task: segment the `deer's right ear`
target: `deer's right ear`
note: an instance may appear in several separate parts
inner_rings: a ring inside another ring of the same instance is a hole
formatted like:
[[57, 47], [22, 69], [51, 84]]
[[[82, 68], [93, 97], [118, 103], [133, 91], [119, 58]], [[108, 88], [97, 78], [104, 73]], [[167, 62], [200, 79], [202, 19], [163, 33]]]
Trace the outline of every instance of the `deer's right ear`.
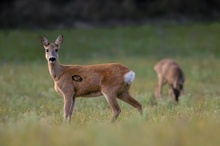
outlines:
[[41, 36], [41, 42], [43, 46], [45, 46], [49, 45], [49, 41], [48, 40], [45, 36]]

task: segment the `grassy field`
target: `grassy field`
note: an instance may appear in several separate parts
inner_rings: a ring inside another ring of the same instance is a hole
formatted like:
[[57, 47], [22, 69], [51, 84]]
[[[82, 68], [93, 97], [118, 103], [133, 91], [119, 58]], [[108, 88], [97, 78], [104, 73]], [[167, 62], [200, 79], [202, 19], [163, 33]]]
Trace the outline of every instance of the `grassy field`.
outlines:
[[[0, 146], [47, 146], [51, 145], [56, 146], [65, 146], [69, 145], [80, 146], [121, 146], [125, 145], [130, 146], [155, 146], [159, 145], [166, 146], [215, 146], [220, 145], [220, 89], [220, 69], [219, 65], [220, 59], [220, 23], [211, 23], [209, 24], [161, 25], [150, 25], [118, 28], [70, 29], [40, 31], [12, 30], [0, 30]], [[42, 34], [47, 36], [53, 42], [59, 34], [64, 34], [64, 43], [61, 48], [60, 53], [60, 61], [64, 64], [89, 64], [113, 62], [119, 62], [124, 64], [136, 72], [136, 78], [131, 88], [131, 93], [136, 99], [142, 103], [143, 109], [143, 114], [141, 117], [136, 110], [123, 102], [119, 101], [122, 111], [115, 123], [111, 124], [109, 120], [112, 114], [107, 102], [104, 97], [90, 98], [78, 98], [71, 123], [67, 124], [63, 122], [63, 98], [53, 90], [53, 82], [49, 74], [46, 61], [44, 57], [44, 50], [40, 43], [40, 36]], [[157, 82], [157, 78], [153, 68], [158, 60], [167, 57], [175, 59], [182, 67], [185, 73], [186, 78], [185, 89], [185, 94], [181, 97], [178, 105], [174, 105], [167, 93], [167, 87], [164, 88], [164, 99], [156, 101], [153, 96], [154, 88]]]

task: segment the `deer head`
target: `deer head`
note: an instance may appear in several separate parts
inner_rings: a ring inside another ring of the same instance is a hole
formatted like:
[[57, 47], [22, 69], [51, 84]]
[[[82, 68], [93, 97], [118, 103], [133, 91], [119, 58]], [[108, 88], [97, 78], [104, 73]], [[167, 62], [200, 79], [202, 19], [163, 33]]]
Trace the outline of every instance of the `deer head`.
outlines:
[[45, 36], [41, 36], [41, 42], [45, 49], [45, 57], [49, 63], [53, 64], [54, 63], [58, 60], [58, 51], [63, 41], [63, 35], [59, 35], [55, 41], [54, 43], [50, 43], [46, 37]]

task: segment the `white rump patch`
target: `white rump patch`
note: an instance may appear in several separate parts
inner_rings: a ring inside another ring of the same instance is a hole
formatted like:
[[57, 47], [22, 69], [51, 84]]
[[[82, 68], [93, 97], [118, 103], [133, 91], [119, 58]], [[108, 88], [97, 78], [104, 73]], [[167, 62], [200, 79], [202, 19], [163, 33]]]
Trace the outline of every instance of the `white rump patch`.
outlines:
[[132, 83], [135, 78], [135, 73], [132, 71], [130, 71], [124, 75], [124, 79], [125, 83], [130, 84]]

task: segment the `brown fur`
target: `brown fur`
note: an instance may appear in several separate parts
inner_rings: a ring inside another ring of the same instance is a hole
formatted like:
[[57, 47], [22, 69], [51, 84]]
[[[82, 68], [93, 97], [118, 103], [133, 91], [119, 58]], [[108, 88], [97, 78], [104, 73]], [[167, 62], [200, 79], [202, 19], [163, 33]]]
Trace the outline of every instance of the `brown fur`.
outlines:
[[[58, 51], [63, 41], [63, 36], [61, 35], [56, 39], [55, 43], [49, 43], [46, 37], [41, 36], [41, 42], [45, 49], [45, 56], [48, 62], [48, 66], [50, 74], [54, 81], [54, 86], [55, 90], [63, 95], [64, 99], [64, 118], [70, 121], [72, 113], [74, 108], [75, 102], [75, 98], [80, 97], [94, 97], [104, 95], [110, 106], [114, 114], [110, 121], [114, 122], [116, 118], [117, 118], [121, 111], [116, 98], [118, 98], [138, 109], [139, 112], [142, 113], [142, 108], [141, 104], [130, 95], [129, 92], [130, 83], [126, 83], [124, 78], [125, 74], [126, 74], [132, 71], [123, 65], [118, 63], [100, 64], [83, 66], [79, 65], [63, 65], [59, 63], [58, 56]], [[51, 60], [56, 59], [52, 63]]]
[[155, 91], [155, 96], [158, 97], [162, 97], [162, 88], [167, 82], [169, 85], [169, 95], [173, 97], [175, 101], [178, 101], [182, 91], [183, 91], [183, 85], [185, 80], [184, 75], [184, 74], [181, 68], [174, 60], [168, 59], [164, 59], [160, 61], [154, 66], [154, 70], [156, 71], [158, 78], [158, 84]]

